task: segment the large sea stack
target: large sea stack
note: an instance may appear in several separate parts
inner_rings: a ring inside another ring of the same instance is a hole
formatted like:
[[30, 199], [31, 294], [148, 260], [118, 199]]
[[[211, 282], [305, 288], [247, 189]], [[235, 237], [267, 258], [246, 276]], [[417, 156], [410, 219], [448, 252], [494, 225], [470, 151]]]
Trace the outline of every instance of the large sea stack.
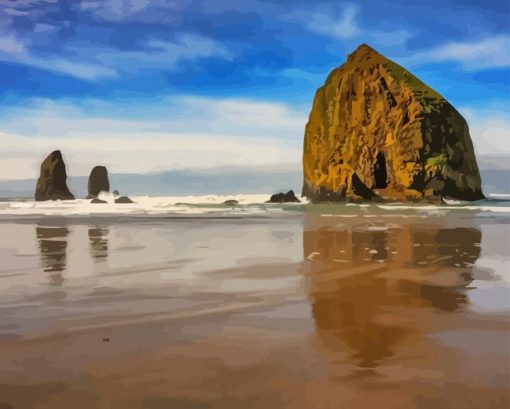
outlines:
[[100, 192], [109, 192], [110, 186], [108, 176], [108, 172], [105, 166], [95, 166], [92, 170], [89, 177], [88, 182], [88, 194], [87, 198], [90, 199], [97, 198]]
[[401, 201], [448, 197], [463, 200], [482, 200], [481, 181], [467, 123], [454, 107], [443, 97], [406, 70], [366, 45], [361, 45], [347, 60], [343, 65], [331, 72], [323, 86], [317, 90], [308, 122], [305, 131], [303, 161], [304, 180], [303, 195], [315, 201], [362, 200], [397, 200]]
[[39, 180], [38, 178], [35, 194], [35, 200], [38, 201], [55, 200], [59, 199], [64, 200], [72, 200], [75, 198], [66, 185], [67, 176], [64, 162], [60, 151], [56, 150], [51, 153], [41, 164]]

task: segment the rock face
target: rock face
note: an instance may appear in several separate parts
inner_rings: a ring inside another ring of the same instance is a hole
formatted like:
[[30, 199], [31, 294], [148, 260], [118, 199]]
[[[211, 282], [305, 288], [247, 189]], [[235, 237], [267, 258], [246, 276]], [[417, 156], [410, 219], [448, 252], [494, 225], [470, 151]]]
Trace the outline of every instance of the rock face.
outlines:
[[64, 200], [72, 200], [75, 198], [68, 188], [66, 182], [67, 176], [64, 162], [60, 150], [55, 150], [42, 162], [40, 169], [40, 175], [37, 184], [35, 194], [35, 200], [38, 201], [55, 200], [59, 199]]
[[92, 170], [89, 177], [88, 182], [88, 199], [96, 198], [101, 191], [109, 192], [110, 186], [108, 177], [108, 173], [106, 167], [102, 166], [95, 166]]
[[295, 195], [292, 189], [286, 193], [280, 192], [282, 193], [279, 193], [273, 194], [267, 202], [268, 203], [286, 203], [291, 202], [296, 203], [300, 203], [300, 201]]
[[346, 63], [331, 72], [323, 86], [317, 90], [305, 132], [303, 156], [303, 170], [304, 176], [303, 195], [315, 201], [360, 200], [415, 200], [443, 197], [450, 197], [462, 200], [477, 200], [483, 198], [480, 176], [466, 120], [444, 98], [407, 71], [366, 45], [362, 45], [348, 57]]

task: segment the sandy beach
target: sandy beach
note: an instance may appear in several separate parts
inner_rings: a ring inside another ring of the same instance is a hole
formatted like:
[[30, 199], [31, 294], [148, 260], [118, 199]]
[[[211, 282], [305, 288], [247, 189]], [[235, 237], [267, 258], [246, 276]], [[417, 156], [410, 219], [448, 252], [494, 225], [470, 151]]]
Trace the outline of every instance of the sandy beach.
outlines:
[[68, 216], [27, 214], [0, 218], [0, 408], [151, 408], [293, 408], [504, 408], [509, 406], [510, 319], [509, 274], [510, 212], [424, 209], [385, 210], [374, 206], [323, 206], [269, 213], [198, 217]]

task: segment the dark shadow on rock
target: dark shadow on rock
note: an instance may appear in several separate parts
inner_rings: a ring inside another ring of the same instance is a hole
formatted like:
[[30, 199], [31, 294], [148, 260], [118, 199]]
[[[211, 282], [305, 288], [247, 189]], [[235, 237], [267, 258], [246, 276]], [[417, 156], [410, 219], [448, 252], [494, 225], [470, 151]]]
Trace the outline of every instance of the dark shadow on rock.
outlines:
[[368, 200], [372, 200], [378, 197], [377, 196], [370, 188], [369, 188], [364, 184], [356, 173], [353, 173], [351, 179], [351, 185], [353, 193], [363, 199]]
[[385, 189], [388, 185], [387, 180], [388, 179], [387, 174], [387, 168], [386, 161], [384, 153], [380, 152], [377, 154], [376, 161], [373, 171], [374, 177], [374, 184], [373, 188], [381, 189]]

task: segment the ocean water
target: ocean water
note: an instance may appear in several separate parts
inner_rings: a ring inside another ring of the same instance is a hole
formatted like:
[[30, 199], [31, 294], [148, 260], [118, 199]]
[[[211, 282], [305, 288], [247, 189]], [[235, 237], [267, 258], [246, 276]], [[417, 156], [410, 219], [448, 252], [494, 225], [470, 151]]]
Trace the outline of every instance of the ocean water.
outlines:
[[[452, 202], [444, 205], [374, 204], [265, 204], [270, 195], [167, 197], [132, 197], [136, 204], [92, 204], [84, 200], [57, 202], [0, 202], [0, 407], [13, 408], [282, 408], [300, 409], [319, 408], [505, 408], [510, 404], [510, 208], [503, 198], [471, 203]], [[232, 207], [221, 204], [230, 198], [240, 202]]]

